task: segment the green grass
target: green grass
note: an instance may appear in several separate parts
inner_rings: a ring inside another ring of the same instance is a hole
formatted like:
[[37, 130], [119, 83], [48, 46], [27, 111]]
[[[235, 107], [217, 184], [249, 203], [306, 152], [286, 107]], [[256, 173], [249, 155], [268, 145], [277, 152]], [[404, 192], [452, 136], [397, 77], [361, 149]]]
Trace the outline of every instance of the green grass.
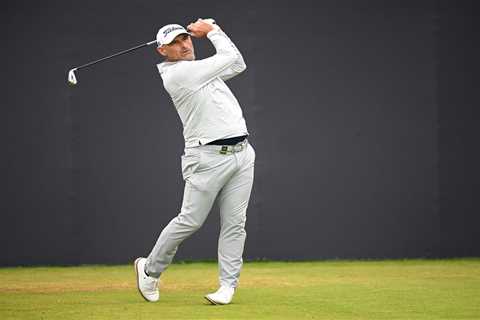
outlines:
[[244, 265], [240, 282], [233, 303], [226, 306], [211, 306], [203, 298], [203, 294], [216, 290], [217, 282], [217, 267], [215, 263], [200, 263], [174, 264], [161, 277], [161, 300], [156, 303], [147, 303], [137, 294], [133, 266], [91, 266], [69, 267], [0, 268], [0, 319], [480, 319], [480, 259], [455, 259], [451, 260], [338, 261], [312, 262], [251, 262]]

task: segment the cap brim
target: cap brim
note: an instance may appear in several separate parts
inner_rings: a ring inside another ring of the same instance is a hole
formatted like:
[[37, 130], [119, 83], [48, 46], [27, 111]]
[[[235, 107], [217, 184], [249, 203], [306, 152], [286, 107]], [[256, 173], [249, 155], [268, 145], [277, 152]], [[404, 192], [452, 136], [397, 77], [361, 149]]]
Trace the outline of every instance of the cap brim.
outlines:
[[166, 40], [162, 45], [166, 45], [171, 43], [176, 37], [182, 34], [187, 34], [191, 36], [192, 34], [187, 31], [182, 30], [178, 30], [178, 32], [171, 32]]

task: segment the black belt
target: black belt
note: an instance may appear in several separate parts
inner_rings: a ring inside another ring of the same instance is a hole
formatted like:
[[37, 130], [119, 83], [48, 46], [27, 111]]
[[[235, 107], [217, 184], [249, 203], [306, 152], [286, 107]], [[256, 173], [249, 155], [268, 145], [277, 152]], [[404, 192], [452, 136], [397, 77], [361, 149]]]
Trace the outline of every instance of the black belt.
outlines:
[[247, 137], [247, 135], [243, 135], [245, 136], [234, 137], [225, 139], [221, 139], [217, 140], [207, 143], [207, 145], [235, 145], [240, 142], [244, 141]]

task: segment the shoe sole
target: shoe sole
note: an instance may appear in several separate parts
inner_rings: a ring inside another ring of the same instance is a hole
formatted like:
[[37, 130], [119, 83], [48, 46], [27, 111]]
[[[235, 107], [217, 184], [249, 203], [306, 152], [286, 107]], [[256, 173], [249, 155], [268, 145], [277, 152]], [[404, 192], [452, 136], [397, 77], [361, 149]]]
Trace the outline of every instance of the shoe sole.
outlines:
[[149, 300], [144, 296], [139, 287], [139, 277], [138, 262], [143, 258], [137, 258], [134, 263], [134, 270], [135, 268], [136, 277], [137, 289], [140, 294], [144, 300], [148, 302], [153, 302]]
[[213, 305], [227, 305], [213, 300], [208, 297], [209, 296], [204, 296], [205, 299]]

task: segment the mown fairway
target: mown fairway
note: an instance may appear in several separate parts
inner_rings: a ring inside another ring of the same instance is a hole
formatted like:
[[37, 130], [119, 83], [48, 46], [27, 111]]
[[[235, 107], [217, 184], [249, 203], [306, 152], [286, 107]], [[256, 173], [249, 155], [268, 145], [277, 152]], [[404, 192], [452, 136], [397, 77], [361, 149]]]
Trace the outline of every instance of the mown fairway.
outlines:
[[244, 265], [239, 288], [232, 304], [227, 306], [211, 306], [202, 296], [217, 289], [217, 267], [215, 263], [198, 263], [174, 264], [161, 277], [161, 300], [156, 303], [147, 303], [137, 294], [133, 265], [119, 266], [42, 267], [28, 268], [0, 268], [0, 319], [480, 319], [480, 259], [457, 259], [453, 260], [341, 261], [307, 262], [251, 262]]

